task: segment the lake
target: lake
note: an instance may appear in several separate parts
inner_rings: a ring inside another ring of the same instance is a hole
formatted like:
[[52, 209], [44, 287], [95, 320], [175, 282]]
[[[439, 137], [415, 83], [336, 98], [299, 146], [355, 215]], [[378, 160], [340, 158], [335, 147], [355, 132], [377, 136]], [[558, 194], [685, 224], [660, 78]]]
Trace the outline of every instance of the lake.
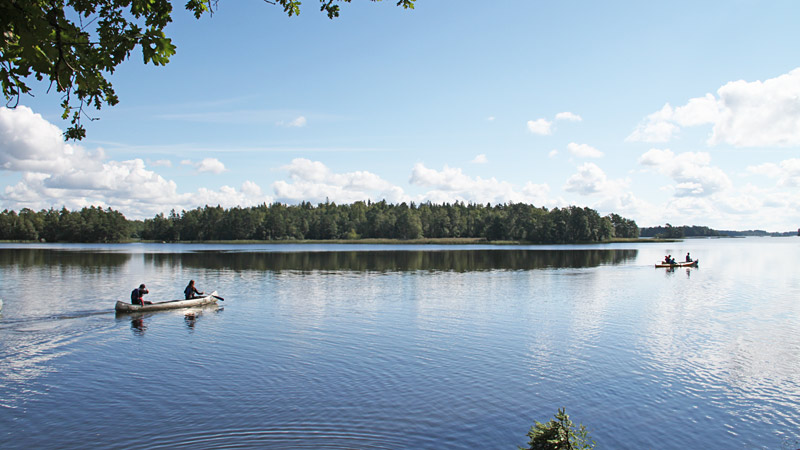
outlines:
[[[170, 244], [88, 245], [0, 244], [0, 440], [2, 448], [120, 448], [437, 449], [448, 448], [513, 449], [527, 442], [526, 434], [535, 420], [547, 421], [563, 406], [575, 422], [585, 424], [600, 449], [800, 448], [800, 237], [697, 240], [679, 242], [572, 246], [208, 245]], [[129, 301], [130, 290], [146, 282], [153, 302], [178, 298], [191, 278], [200, 290], [216, 290], [225, 300], [211, 307], [115, 316], [115, 300]], [[653, 267], [668, 252], [681, 261], [688, 251], [700, 261], [699, 268], [668, 270]]]

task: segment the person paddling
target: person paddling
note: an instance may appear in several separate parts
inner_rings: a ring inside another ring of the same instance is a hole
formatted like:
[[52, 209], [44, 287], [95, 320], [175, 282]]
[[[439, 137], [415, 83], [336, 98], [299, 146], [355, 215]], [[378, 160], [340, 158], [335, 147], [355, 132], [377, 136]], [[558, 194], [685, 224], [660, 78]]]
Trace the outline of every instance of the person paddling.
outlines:
[[191, 299], [195, 297], [195, 295], [201, 295], [204, 293], [198, 291], [195, 286], [195, 282], [194, 280], [190, 280], [189, 284], [187, 286], [184, 291], [185, 297], [186, 300]]
[[150, 293], [146, 288], [145, 284], [141, 284], [138, 288], [134, 289], [131, 293], [131, 303], [135, 305], [139, 305], [152, 304], [152, 302], [143, 300], [143, 295]]
[[687, 252], [685, 260], [687, 262], [691, 262], [693, 261], [691, 257], [690, 258], [690, 254], [691, 253]]

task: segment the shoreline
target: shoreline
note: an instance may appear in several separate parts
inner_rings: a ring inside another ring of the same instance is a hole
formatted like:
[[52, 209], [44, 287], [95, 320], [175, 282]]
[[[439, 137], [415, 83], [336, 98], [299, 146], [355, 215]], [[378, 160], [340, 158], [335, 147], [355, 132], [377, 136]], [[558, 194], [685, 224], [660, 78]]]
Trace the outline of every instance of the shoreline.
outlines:
[[[400, 239], [377, 238], [359, 239], [304, 240], [214, 240], [192, 241], [175, 241], [131, 240], [110, 243], [96, 242], [85, 242], [81, 244], [135, 244], [139, 243], [148, 244], [214, 244], [237, 245], [277, 245], [298, 244], [305, 245], [328, 244], [363, 245], [490, 245], [507, 246], [556, 245], [582, 245], [632, 243], [665, 243], [680, 242], [685, 239], [624, 238], [612, 239], [596, 242], [544, 243], [537, 243], [521, 241], [490, 241], [483, 238], [425, 238], [404, 240]], [[78, 244], [82, 242], [51, 242], [0, 240], [0, 243], [31, 244], [47, 244], [51, 243], [60, 244], [71, 243]]]

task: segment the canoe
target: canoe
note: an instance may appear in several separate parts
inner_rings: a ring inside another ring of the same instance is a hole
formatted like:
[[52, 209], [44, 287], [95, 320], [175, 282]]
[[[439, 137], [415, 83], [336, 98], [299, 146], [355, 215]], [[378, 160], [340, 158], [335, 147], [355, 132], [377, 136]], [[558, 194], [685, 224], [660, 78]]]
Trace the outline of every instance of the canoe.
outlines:
[[174, 300], [142, 305], [135, 305], [128, 302], [117, 301], [115, 307], [115, 312], [136, 312], [155, 311], [191, 307], [203, 305], [217, 302], [217, 290], [204, 296], [186, 300], [184, 299]]
[[686, 267], [698, 267], [699, 260], [700, 259], [689, 262], [676, 262], [675, 264], [659, 263], [655, 264], [656, 269], [657, 268], [663, 268]]

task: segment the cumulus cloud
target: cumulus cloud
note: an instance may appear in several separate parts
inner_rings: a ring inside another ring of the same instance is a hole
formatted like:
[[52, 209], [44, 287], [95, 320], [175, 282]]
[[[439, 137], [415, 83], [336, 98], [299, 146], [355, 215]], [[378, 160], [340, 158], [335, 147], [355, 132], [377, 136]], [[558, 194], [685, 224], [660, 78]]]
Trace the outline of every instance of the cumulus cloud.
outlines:
[[223, 163], [216, 158], [205, 158], [198, 162], [194, 162], [188, 159], [182, 160], [181, 165], [191, 166], [196, 169], [198, 173], [210, 173], [219, 174], [227, 171]]
[[602, 191], [608, 182], [607, 177], [603, 170], [593, 163], [586, 163], [579, 167], [577, 173], [569, 177], [564, 188], [567, 192], [575, 192], [584, 195], [594, 194]]
[[[549, 135], [553, 134], [553, 122], [544, 118], [540, 118], [535, 120], [529, 120], [527, 123], [527, 127], [530, 133], [541, 135]], [[556, 121], [568, 121], [579, 122], [583, 119], [578, 115], [571, 112], [566, 112], [557, 113], [554, 119]]]
[[585, 196], [597, 194], [602, 196], [607, 199], [622, 196], [630, 183], [630, 179], [618, 179], [612, 180], [608, 178], [606, 174], [600, 167], [593, 163], [587, 162], [577, 168], [577, 172], [569, 177], [563, 187], [564, 191], [577, 193]]
[[667, 142], [684, 127], [712, 124], [712, 131], [708, 141], [709, 145], [724, 143], [739, 147], [779, 147], [800, 145], [800, 67], [786, 74], [763, 81], [748, 82], [743, 80], [729, 82], [718, 89], [715, 96], [711, 94], [689, 100], [686, 105], [674, 108], [668, 103], [660, 110], [650, 115], [627, 137], [626, 141], [657, 142]]
[[639, 163], [673, 179], [677, 183], [674, 187], [675, 195], [679, 197], [690, 196], [706, 196], [730, 188], [732, 184], [728, 176], [719, 168], [710, 166], [711, 156], [706, 152], [687, 152], [676, 155], [669, 149], [658, 149], [654, 148], [643, 154], [639, 159]]
[[369, 199], [376, 200], [386, 200], [390, 202], [398, 202], [407, 201], [407, 197], [401, 188], [394, 185], [374, 174], [366, 171], [359, 171], [344, 173], [335, 173], [321, 162], [313, 161], [303, 158], [296, 158], [289, 164], [281, 168], [289, 173], [290, 181], [281, 180], [273, 183], [272, 187], [278, 200], [289, 203], [303, 201], [320, 202], [328, 200], [340, 203], [350, 203]]
[[792, 158], [783, 161], [778, 164], [770, 163], [766, 163], [756, 166], [751, 166], [747, 168], [748, 171], [757, 174], [764, 175], [768, 177], [777, 179], [777, 185], [781, 187], [800, 187], [800, 159], [796, 158]]
[[488, 163], [488, 159], [485, 154], [478, 154], [471, 162], [471, 163], [476, 164], [484, 164]]
[[[73, 210], [92, 205], [118, 209], [131, 218], [149, 217], [171, 209], [188, 209], [212, 203], [229, 206], [255, 204], [272, 201], [267, 197], [259, 194], [251, 182], [245, 182], [241, 190], [225, 186], [218, 191], [202, 189], [194, 193], [179, 193], [176, 183], [147, 168], [144, 161], [140, 159], [121, 161], [108, 160], [101, 149], [90, 152], [80, 146], [64, 142], [60, 130], [27, 107], [21, 106], [15, 109], [0, 108], [0, 163], [4, 170], [21, 173], [21, 179], [15, 184], [6, 186], [0, 198], [5, 207], [13, 209], [29, 208], [36, 209], [65, 206]], [[211, 161], [205, 165], [212, 168], [216, 165]]]
[[197, 170], [202, 173], [207, 172], [218, 174], [223, 172], [227, 170], [222, 162], [215, 158], [205, 158], [196, 165]]
[[493, 178], [471, 177], [463, 173], [462, 169], [445, 166], [442, 170], [437, 170], [428, 168], [418, 162], [413, 168], [410, 183], [419, 186], [433, 188], [419, 197], [419, 201], [429, 201], [437, 203], [458, 201], [468, 203], [490, 203], [494, 204], [512, 202], [525, 202], [541, 206], [545, 205], [549, 206], [555, 203], [547, 197], [551, 188], [546, 184], [537, 184], [529, 182], [520, 189], [515, 189], [512, 184]]
[[701, 224], [724, 229], [751, 229], [756, 227], [770, 231], [787, 231], [795, 229], [798, 217], [797, 211], [800, 206], [800, 202], [796, 195], [758, 188], [751, 185], [746, 185], [739, 188], [731, 189], [704, 197], [692, 196], [673, 197], [659, 207], [658, 214], [638, 223], [645, 225], [663, 224], [667, 222], [675, 224]]
[[99, 149], [93, 153], [86, 152], [83, 148], [64, 142], [61, 130], [47, 121], [27, 107], [20, 106], [15, 109], [0, 107], [0, 168], [11, 171], [45, 173], [60, 173], [68, 170], [80, 162], [96, 167], [103, 158], [103, 151]]
[[528, 120], [527, 125], [528, 131], [534, 134], [543, 135], [548, 135], [552, 134], [551, 128], [552, 122], [542, 118], [535, 120]]
[[582, 121], [582, 117], [578, 115], [571, 112], [561, 112], [557, 114], [556, 113], [555, 119], [558, 120], [575, 121], [579, 122]]
[[586, 144], [579, 144], [572, 142], [568, 144], [567, 148], [570, 153], [575, 156], [583, 158], [599, 158], [603, 156], [602, 152], [595, 148]]

